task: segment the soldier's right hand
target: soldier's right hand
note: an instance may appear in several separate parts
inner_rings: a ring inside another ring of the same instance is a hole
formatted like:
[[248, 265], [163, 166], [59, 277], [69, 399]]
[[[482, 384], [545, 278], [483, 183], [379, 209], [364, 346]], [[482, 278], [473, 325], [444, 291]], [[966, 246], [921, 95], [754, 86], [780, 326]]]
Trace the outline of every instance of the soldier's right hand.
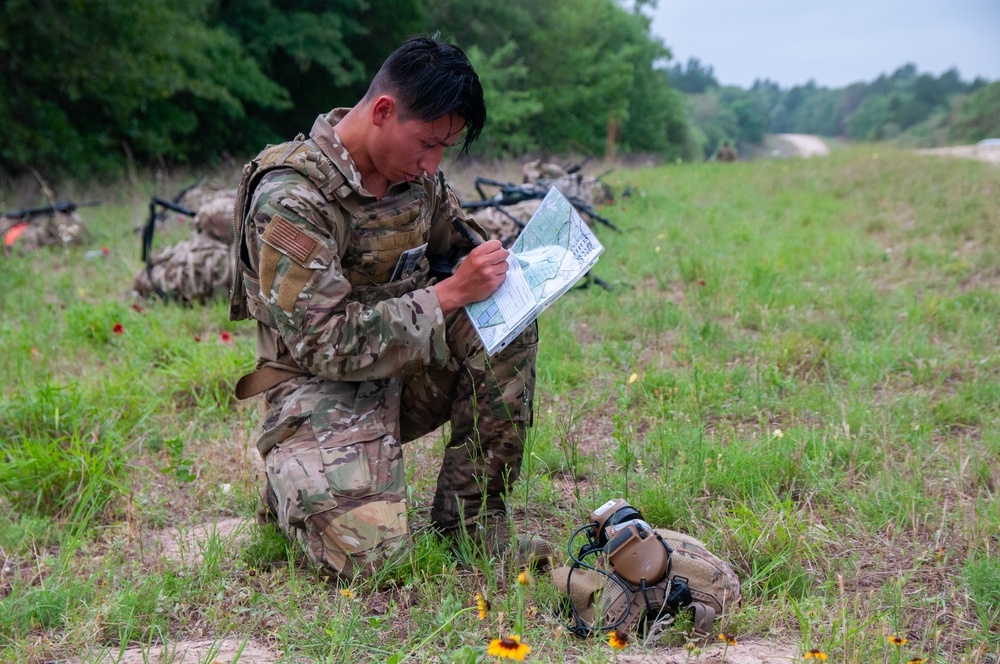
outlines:
[[509, 266], [507, 262], [509, 251], [504, 248], [499, 240], [490, 240], [474, 248], [460, 265], [452, 276], [437, 283], [434, 287], [445, 315], [465, 305], [483, 300], [494, 292], [504, 280]]

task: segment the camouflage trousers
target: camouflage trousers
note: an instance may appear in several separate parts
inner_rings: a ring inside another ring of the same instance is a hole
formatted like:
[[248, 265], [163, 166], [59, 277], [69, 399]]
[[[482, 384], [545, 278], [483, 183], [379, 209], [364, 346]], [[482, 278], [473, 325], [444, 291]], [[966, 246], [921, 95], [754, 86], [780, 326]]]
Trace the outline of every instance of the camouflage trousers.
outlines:
[[[451, 421], [451, 436], [444, 452], [431, 512], [433, 526], [445, 530], [476, 522], [483, 515], [506, 514], [504, 495], [520, 473], [526, 429], [531, 423], [538, 335], [535, 323], [499, 354], [489, 358], [463, 310], [457, 311], [446, 320], [450, 358], [444, 367], [407, 376], [361, 383], [334, 382], [312, 376], [282, 402], [297, 404], [295, 421], [300, 422], [294, 433], [265, 453], [266, 500], [282, 531], [299, 543], [312, 563], [334, 576], [350, 580], [370, 577], [409, 540], [402, 445]], [[321, 389], [323, 399], [307, 393]]]

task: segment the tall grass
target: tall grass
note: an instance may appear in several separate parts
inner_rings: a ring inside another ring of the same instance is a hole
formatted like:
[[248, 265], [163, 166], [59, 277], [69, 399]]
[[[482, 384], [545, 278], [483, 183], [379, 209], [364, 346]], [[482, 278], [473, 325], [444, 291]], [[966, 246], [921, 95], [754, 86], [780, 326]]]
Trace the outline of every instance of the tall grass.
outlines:
[[[605, 179], [633, 193], [604, 210], [624, 232], [596, 229], [608, 250], [593, 271], [615, 287], [575, 289], [542, 316], [538, 396], [522, 474], [509, 498], [518, 532], [543, 534], [560, 548], [592, 509], [612, 497], [626, 496], [653, 523], [694, 534], [735, 567], [743, 582], [745, 602], [718, 626], [744, 642], [777, 638], [804, 653], [818, 647], [836, 661], [995, 661], [1000, 655], [1000, 483], [1000, 209], [1000, 170], [975, 162], [943, 161], [870, 147], [839, 150], [826, 159], [676, 166], [616, 171]], [[138, 264], [138, 239], [132, 232], [151, 187], [146, 182], [112, 204], [85, 210], [94, 245], [1, 260], [0, 395], [0, 661], [91, 658], [158, 643], [233, 634], [266, 643], [286, 661], [484, 661], [488, 642], [513, 631], [520, 599], [513, 561], [485, 561], [473, 550], [456, 552], [422, 534], [407, 558], [380, 576], [382, 586], [325, 583], [275, 530], [249, 525], [243, 537], [208, 539], [193, 559], [162, 558], [152, 547], [156, 531], [234, 516], [250, 519], [256, 508], [259, 466], [252, 448], [255, 409], [232, 401], [231, 385], [253, 362], [254, 328], [227, 322], [225, 302], [193, 309], [132, 300], [127, 291]], [[522, 638], [538, 661], [607, 661], [613, 657], [606, 641], [571, 638], [550, 613], [556, 594], [543, 574], [527, 589]], [[406, 455], [412, 526], [425, 527], [444, 434], [409, 444]], [[629, 646], [633, 653], [678, 648], [689, 638], [682, 620], [661, 642]], [[483, 622], [470, 610], [475, 592], [486, 593], [495, 608]], [[87, 258], [93, 246], [107, 246], [108, 254]]]

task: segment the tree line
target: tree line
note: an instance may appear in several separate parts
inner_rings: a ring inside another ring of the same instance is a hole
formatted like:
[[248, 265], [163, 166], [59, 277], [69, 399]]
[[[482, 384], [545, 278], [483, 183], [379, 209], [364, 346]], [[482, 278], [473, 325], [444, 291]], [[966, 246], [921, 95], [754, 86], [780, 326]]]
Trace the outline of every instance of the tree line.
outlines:
[[0, 15], [0, 108], [5, 134], [0, 151], [0, 171], [12, 176], [35, 168], [44, 174], [119, 176], [129, 165], [203, 164], [231, 156], [242, 160], [268, 143], [282, 141], [309, 130], [316, 115], [334, 107], [354, 105], [384, 58], [407, 36], [440, 32], [441, 38], [464, 49], [479, 71], [487, 98], [490, 120], [476, 150], [488, 156], [534, 150], [601, 154], [610, 129], [620, 150], [646, 150], [670, 159], [691, 156], [683, 96], [671, 88], [664, 65], [670, 55], [666, 46], [651, 34], [643, 0], [624, 6], [615, 0], [271, 0], [75, 0], [71, 2], [5, 0]]
[[831, 90], [811, 83], [785, 90], [769, 80], [757, 81], [749, 90], [719, 85], [711, 68], [694, 59], [669, 67], [670, 49], [651, 33], [647, 11], [654, 0], [186, 0], [71, 0], [5, 0], [0, 9], [0, 115], [4, 129], [0, 152], [0, 177], [38, 170], [42, 175], [116, 178], [130, 166], [206, 164], [229, 158], [243, 160], [264, 146], [308, 131], [317, 113], [356, 103], [383, 59], [407, 36], [436, 33], [465, 50], [481, 75], [490, 117], [474, 153], [487, 156], [516, 155], [528, 151], [601, 155], [610, 143], [617, 151], [653, 153], [664, 159], [699, 159], [712, 153], [723, 140], [760, 144], [766, 132], [796, 132], [924, 145], [969, 141], [1000, 134], [1000, 82], [963, 81], [954, 69], [936, 77], [907, 65], [874, 81]]
[[938, 76], [919, 72], [914, 64], [903, 65], [891, 74], [884, 74], [871, 82], [860, 82], [834, 89], [817, 86], [815, 82], [784, 89], [770, 80], [758, 80], [747, 90], [732, 86], [720, 86], [711, 67], [692, 57], [684, 64], [678, 63], [668, 68], [671, 86], [687, 95], [687, 106], [692, 126], [692, 139], [707, 157], [723, 139], [745, 144], [761, 144], [765, 133], [805, 133], [863, 141], [891, 141], [900, 145], [927, 147], [952, 143], [970, 143], [992, 136], [1000, 136], [1000, 82], [991, 83], [981, 78], [964, 82], [956, 69], [951, 69]]

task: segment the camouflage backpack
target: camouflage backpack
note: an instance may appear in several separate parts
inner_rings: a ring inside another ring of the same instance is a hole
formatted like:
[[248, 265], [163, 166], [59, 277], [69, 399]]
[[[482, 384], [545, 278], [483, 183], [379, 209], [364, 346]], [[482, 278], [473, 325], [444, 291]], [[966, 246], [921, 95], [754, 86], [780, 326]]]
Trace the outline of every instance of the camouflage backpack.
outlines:
[[154, 293], [166, 299], [176, 300], [186, 304], [205, 301], [219, 295], [227, 296], [233, 282], [233, 269], [231, 259], [231, 245], [217, 240], [203, 233], [197, 233], [193, 237], [165, 249], [152, 257], [148, 263], [134, 275], [133, 290], [142, 297], [149, 297]]
[[232, 244], [234, 240], [234, 213], [235, 191], [224, 191], [206, 201], [199, 207], [195, 209], [194, 225], [196, 230], [226, 244]]

